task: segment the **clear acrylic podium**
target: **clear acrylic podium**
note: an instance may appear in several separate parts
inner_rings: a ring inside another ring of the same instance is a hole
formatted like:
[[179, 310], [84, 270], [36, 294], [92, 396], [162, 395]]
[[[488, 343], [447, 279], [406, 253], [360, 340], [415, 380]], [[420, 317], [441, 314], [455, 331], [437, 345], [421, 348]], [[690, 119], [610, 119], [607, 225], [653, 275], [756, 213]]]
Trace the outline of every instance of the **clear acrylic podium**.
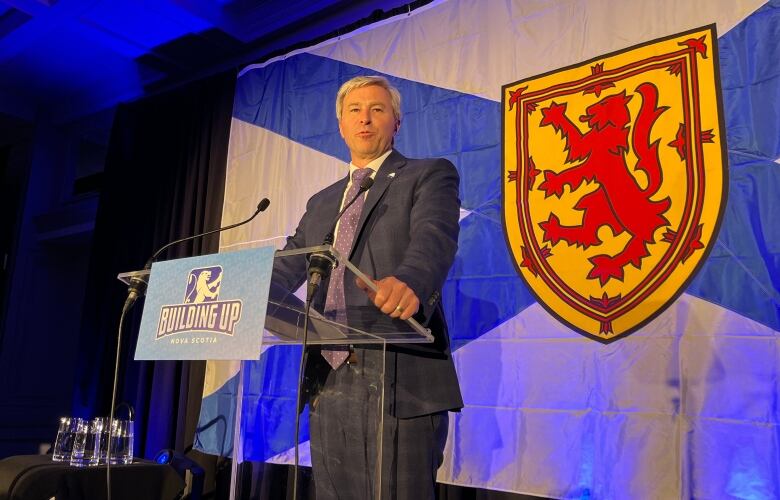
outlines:
[[[319, 378], [347, 377], [351, 384], [349, 393], [334, 397], [327, 381], [316, 397], [309, 401], [300, 418], [304, 423], [311, 414], [315, 428], [311, 430], [323, 439], [331, 439], [332, 430], [319, 425], [323, 412], [338, 411], [348, 432], [363, 437], [363, 442], [354, 441], [356, 463], [341, 463], [337, 466], [364, 469], [362, 491], [356, 492], [355, 497], [382, 499], [389, 497], [383, 491], [387, 484], [383, 479], [383, 464], [389, 451], [385, 444], [392, 430], [385, 427], [384, 418], [392, 404], [385, 396], [386, 381], [394, 378], [394, 365], [386, 363], [389, 344], [431, 343], [433, 339], [431, 332], [412, 319], [401, 321], [385, 315], [367, 299], [360, 305], [348, 305], [345, 311], [338, 311], [326, 317], [311, 308], [308, 325], [307, 346], [336, 345], [348, 346], [352, 353], [349, 362], [336, 371], [326, 368]], [[294, 432], [295, 414], [298, 410], [297, 399], [301, 345], [304, 338], [305, 302], [291, 290], [272, 282], [265, 322], [259, 359], [240, 361], [233, 413], [231, 489], [230, 499], [252, 498], [253, 481], [239, 481], [239, 463], [267, 461], [290, 463], [295, 443], [289, 436]], [[329, 253], [338, 266], [345, 266], [344, 283], [359, 277], [375, 291], [373, 281], [329, 245], [286, 251], [276, 251], [274, 259], [293, 259], [303, 274], [286, 280], [297, 284], [306, 282], [304, 259], [312, 253]], [[121, 273], [118, 278], [127, 283], [133, 277], [148, 281], [148, 271]], [[306, 355], [320, 356], [319, 350], [313, 350]]]
[[[249, 461], [290, 463], [293, 455], [289, 435], [295, 426], [301, 346], [304, 337], [305, 303], [290, 290], [281, 290], [272, 285], [266, 312], [265, 329], [257, 334], [262, 336], [259, 360], [250, 357], [240, 362], [234, 407], [226, 409], [223, 421], [229, 421], [232, 412], [234, 425], [232, 430], [225, 429], [225, 435], [232, 434], [232, 446], [225, 449], [232, 458], [230, 499], [251, 498], [252, 491], [242, 490], [238, 475], [238, 464]], [[367, 300], [365, 305], [339, 311], [332, 317], [325, 317], [312, 309], [309, 317], [307, 345], [339, 345], [354, 346], [355, 354], [345, 366], [326, 374], [326, 378], [344, 374], [347, 369], [359, 385], [358, 396], [343, 401], [329, 397], [327, 382], [318, 399], [338, 405], [345, 423], [367, 439], [355, 445], [363, 448], [359, 462], [338, 465], [364, 471], [365, 490], [356, 496], [363, 498], [386, 499], [390, 496], [383, 492], [383, 464], [388, 451], [384, 417], [390, 410], [390, 403], [385, 396], [385, 381], [394, 379], [394, 365], [388, 362], [388, 345], [433, 342], [433, 334], [413, 319], [405, 321], [389, 318]], [[277, 252], [273, 258], [288, 258], [322, 252], [331, 254], [338, 265], [345, 266], [344, 281], [359, 277], [375, 290], [374, 282], [329, 245]], [[253, 448], [247, 442], [259, 442], [275, 439], [274, 456], [263, 456], [258, 460]], [[135, 278], [148, 282], [150, 271], [135, 271], [121, 274], [117, 278], [126, 283]], [[274, 356], [270, 349], [297, 350], [297, 355]], [[325, 408], [318, 408], [300, 417], [317, 416]], [[329, 429], [317, 428], [323, 437], [329, 437]], [[287, 438], [279, 438], [279, 429], [287, 430]], [[317, 402], [309, 401], [308, 408], [317, 407]], [[246, 414], [253, 416], [252, 421], [241, 417]], [[275, 411], [286, 404], [287, 411]], [[248, 405], [255, 405], [250, 412], [245, 411]], [[319, 352], [310, 352], [311, 356], [320, 356]], [[247, 461], [245, 450], [251, 447]]]

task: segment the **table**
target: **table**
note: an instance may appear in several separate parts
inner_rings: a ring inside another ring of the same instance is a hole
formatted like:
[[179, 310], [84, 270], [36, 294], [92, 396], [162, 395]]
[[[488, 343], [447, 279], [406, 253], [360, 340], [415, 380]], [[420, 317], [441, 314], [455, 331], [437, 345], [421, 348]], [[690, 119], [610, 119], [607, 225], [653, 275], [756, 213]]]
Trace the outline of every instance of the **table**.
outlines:
[[[58, 500], [101, 500], [106, 498], [106, 465], [79, 468], [73, 467], [63, 462], [53, 462], [50, 455], [19, 455], [0, 460], [0, 500], [48, 500], [54, 498]], [[162, 500], [175, 500], [185, 487], [185, 482], [170, 465], [157, 463], [149, 460], [137, 459], [130, 465], [111, 465], [112, 500], [137, 499]]]

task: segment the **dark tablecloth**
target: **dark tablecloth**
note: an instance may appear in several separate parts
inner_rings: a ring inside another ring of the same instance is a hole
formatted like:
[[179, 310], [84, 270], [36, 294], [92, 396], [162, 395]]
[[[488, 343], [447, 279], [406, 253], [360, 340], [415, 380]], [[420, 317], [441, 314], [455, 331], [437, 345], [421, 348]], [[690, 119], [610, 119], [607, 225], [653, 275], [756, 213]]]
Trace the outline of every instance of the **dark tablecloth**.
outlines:
[[[51, 455], [21, 455], [0, 460], [0, 500], [48, 500], [52, 498], [59, 500], [101, 500], [107, 498], [106, 489], [106, 466], [88, 467], [81, 468], [71, 467], [66, 463], [52, 461]], [[172, 467], [147, 460], [137, 460], [132, 464], [111, 466], [112, 500], [138, 499], [161, 500], [172, 500], [177, 498], [184, 488], [185, 483]]]

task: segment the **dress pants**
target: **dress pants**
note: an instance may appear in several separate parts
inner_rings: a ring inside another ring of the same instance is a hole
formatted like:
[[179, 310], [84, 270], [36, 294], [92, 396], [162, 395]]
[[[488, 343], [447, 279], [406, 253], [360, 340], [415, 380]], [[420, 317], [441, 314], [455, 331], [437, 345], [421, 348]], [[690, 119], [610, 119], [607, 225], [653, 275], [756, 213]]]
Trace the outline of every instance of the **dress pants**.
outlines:
[[[398, 419], [390, 414], [394, 393], [392, 384], [385, 384], [384, 401], [382, 395], [383, 350], [355, 349], [356, 362], [343, 365], [329, 373], [319, 393], [310, 401], [310, 428], [312, 465], [317, 500], [364, 500], [377, 498], [377, 483], [381, 484], [381, 500], [400, 499], [434, 499], [436, 471], [442, 462], [448, 427], [448, 414], [443, 412], [406, 419]], [[392, 375], [394, 367], [388, 364], [387, 373]], [[387, 360], [394, 360], [394, 355], [387, 353]], [[382, 457], [377, 456], [381, 446]]]

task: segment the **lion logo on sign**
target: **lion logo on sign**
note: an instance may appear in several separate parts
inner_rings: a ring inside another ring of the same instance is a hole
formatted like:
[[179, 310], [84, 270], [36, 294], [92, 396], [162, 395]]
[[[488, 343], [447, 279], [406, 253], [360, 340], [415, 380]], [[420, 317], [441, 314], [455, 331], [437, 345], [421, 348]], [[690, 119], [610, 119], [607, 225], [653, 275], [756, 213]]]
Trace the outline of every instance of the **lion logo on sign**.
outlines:
[[561, 241], [586, 248], [602, 243], [598, 236], [598, 229], [606, 224], [616, 236], [625, 232], [630, 236], [628, 243], [616, 255], [600, 254], [589, 258], [592, 267], [588, 274], [588, 279], [598, 279], [602, 286], [610, 279], [623, 280], [625, 267], [630, 264], [639, 269], [643, 258], [649, 255], [647, 245], [654, 242], [656, 230], [670, 224], [664, 215], [670, 207], [670, 198], [652, 201], [662, 182], [662, 172], [658, 155], [659, 140], [649, 143], [650, 133], [655, 122], [667, 108], [657, 106], [658, 92], [653, 84], [643, 83], [635, 89], [643, 100], [631, 134], [633, 149], [638, 159], [633, 170], [643, 172], [646, 182], [640, 183], [630, 171], [626, 159], [631, 121], [628, 105], [632, 98], [623, 92], [605, 97], [586, 108], [586, 114], [578, 119], [587, 124], [589, 130], [583, 134], [566, 114], [566, 104], [551, 103], [549, 107], [542, 109], [541, 127], [552, 126], [566, 142], [566, 163], [581, 162], [559, 172], [544, 170], [544, 179], [538, 187], [548, 197], [554, 195], [560, 198], [566, 185], [574, 193], [585, 181], [598, 183], [598, 188], [581, 197], [574, 207], [584, 213], [581, 225], [563, 226], [557, 214], [550, 214], [548, 220], [538, 223], [544, 232], [543, 239], [554, 246]]
[[[196, 304], [206, 302], [214, 301], [218, 299], [223, 274], [221, 266], [214, 266], [216, 267], [196, 269], [190, 272], [185, 296], [184, 303], [192, 303]], [[212, 278], [215, 273], [217, 275]]]

